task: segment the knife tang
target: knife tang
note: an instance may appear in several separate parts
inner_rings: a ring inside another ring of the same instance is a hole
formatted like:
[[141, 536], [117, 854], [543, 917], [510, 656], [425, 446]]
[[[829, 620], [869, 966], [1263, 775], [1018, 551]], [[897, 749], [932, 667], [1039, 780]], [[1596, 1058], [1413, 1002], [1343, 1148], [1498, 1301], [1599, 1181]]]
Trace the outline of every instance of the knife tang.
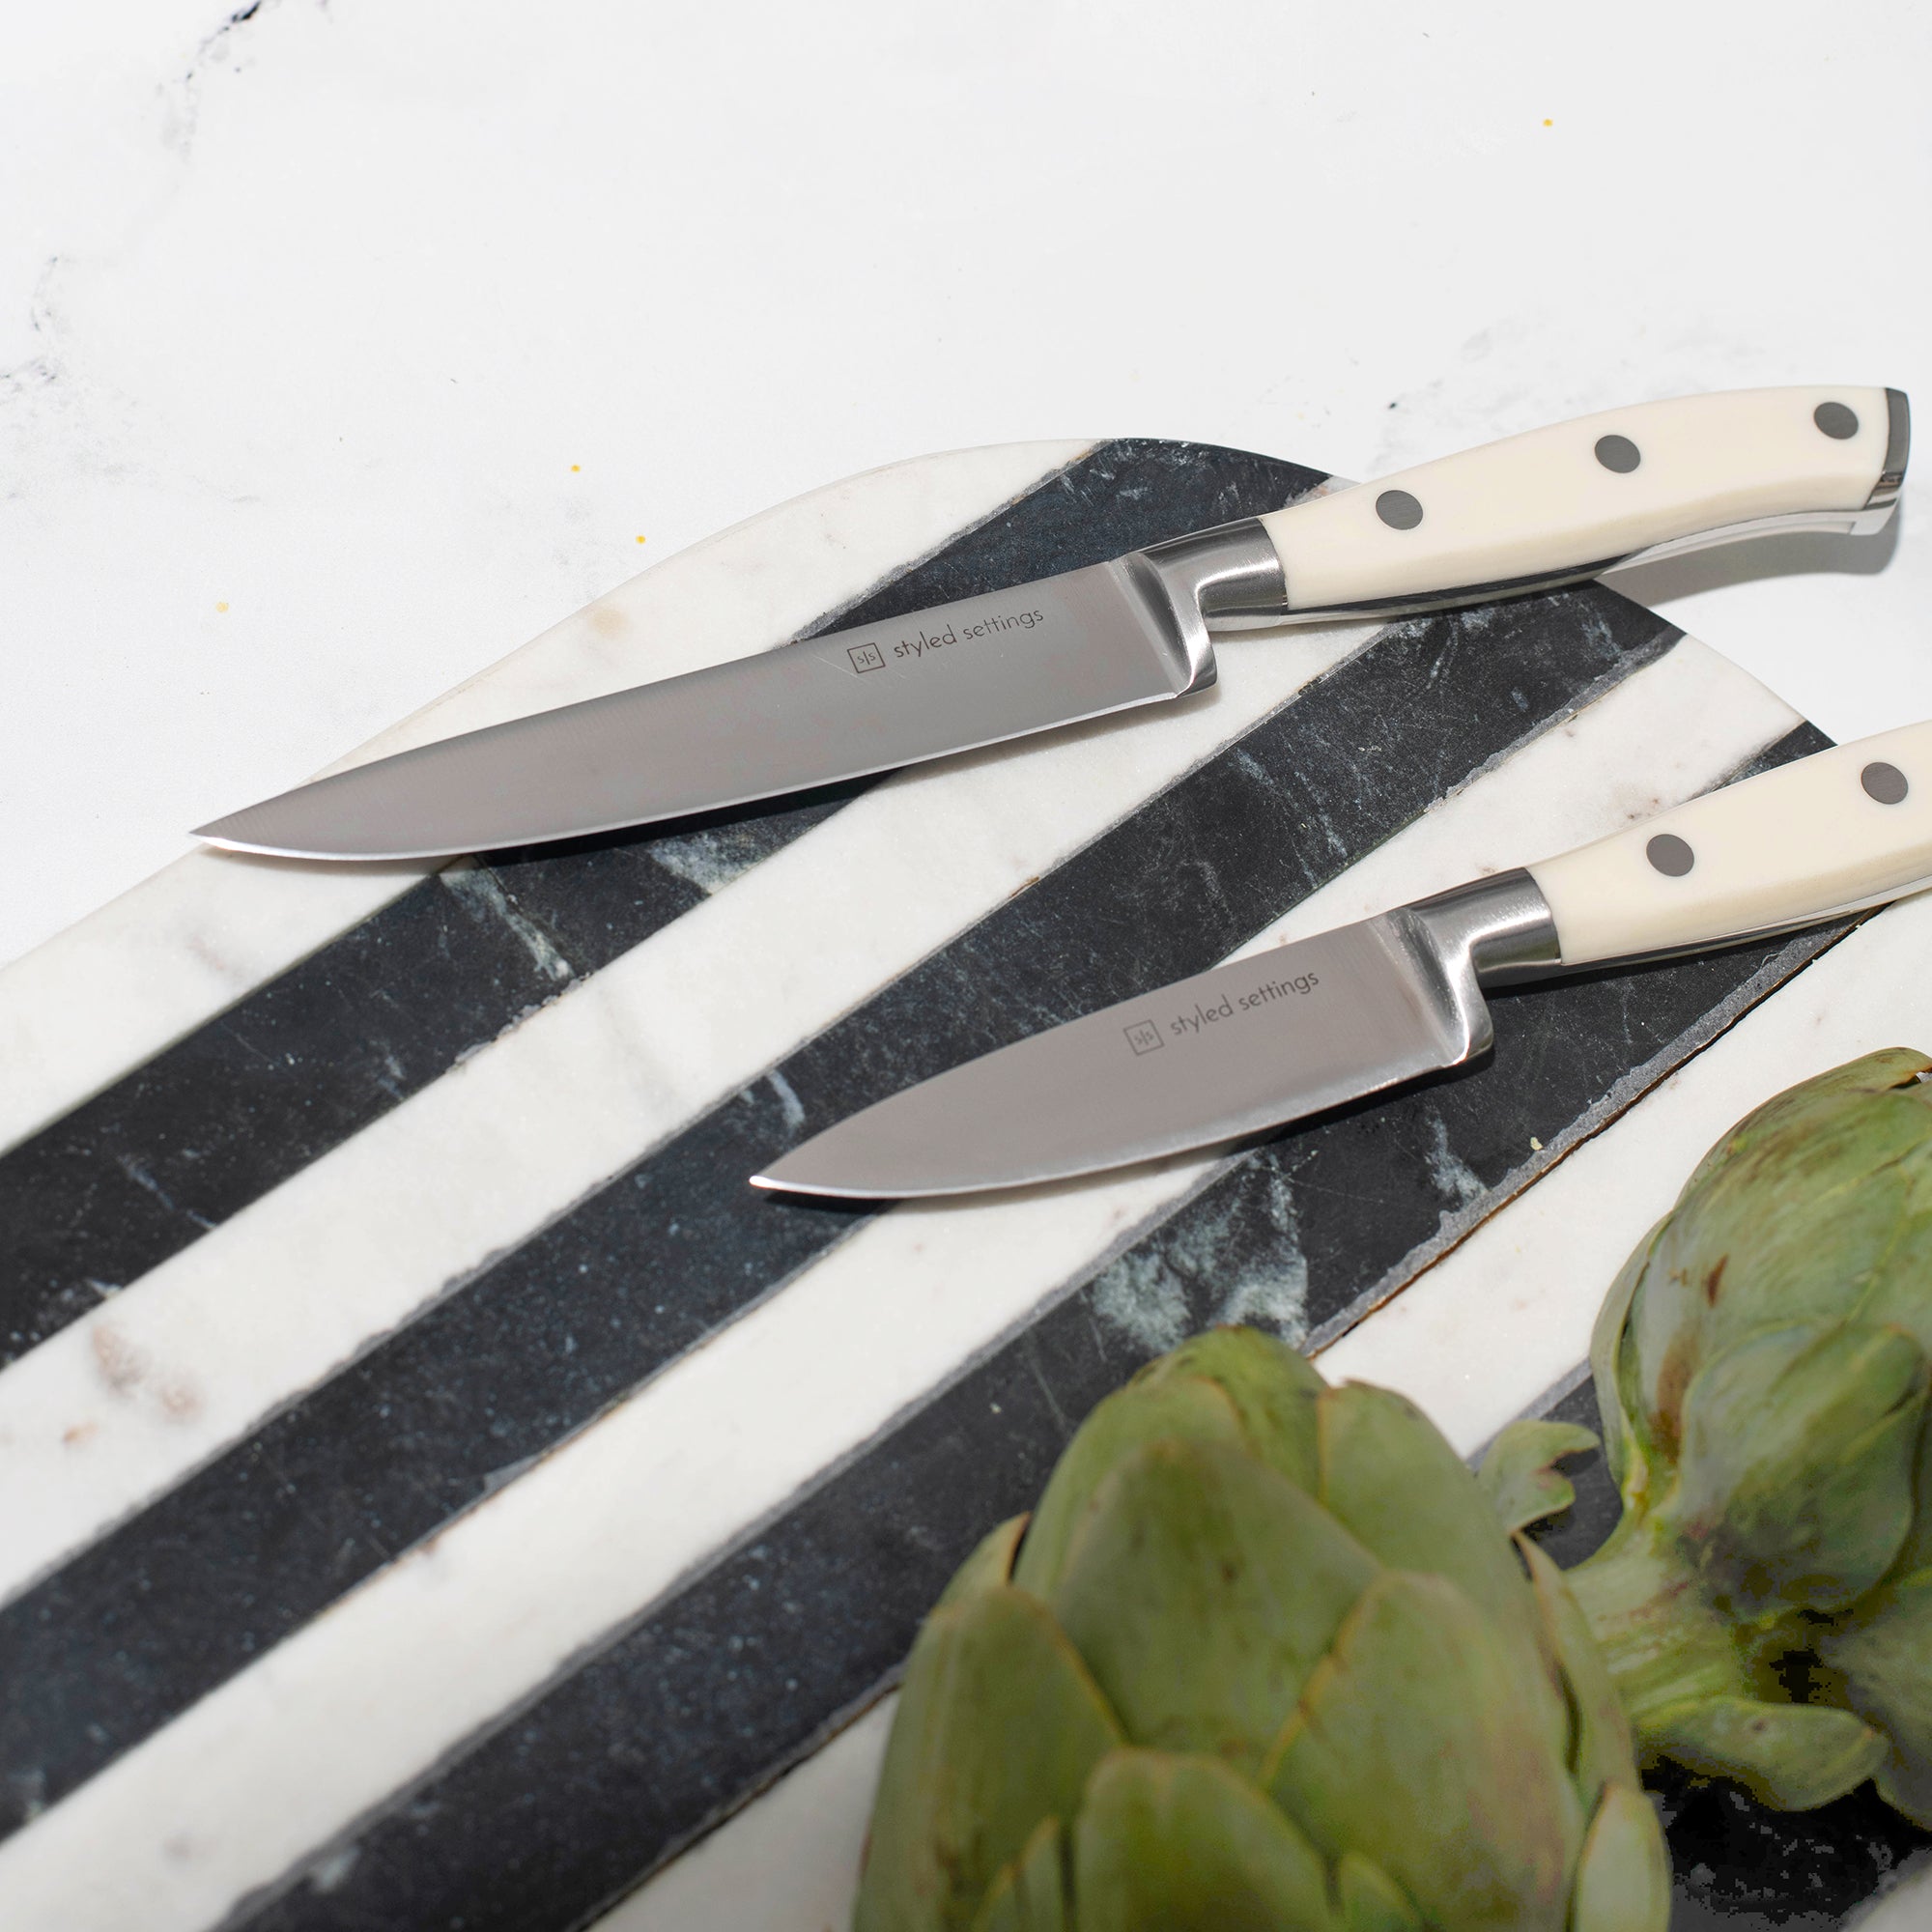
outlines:
[[[1603, 839], [1527, 868], [1554, 922], [1562, 967], [1665, 954], [1794, 927], [1881, 903], [1932, 883], [1932, 720], [1834, 748], [1690, 801]], [[1491, 977], [1522, 977], [1508, 968]]]
[[1909, 407], [1904, 392], [1887, 388], [1809, 386], [1723, 392], [1631, 406], [1523, 434], [1290, 506], [1256, 519], [1277, 553], [1283, 581], [1271, 614], [1253, 609], [1227, 611], [1216, 629], [1323, 618], [1387, 616], [1551, 587], [1611, 569], [1750, 536], [1796, 529], [1865, 534], [1882, 526], [1895, 502], [1909, 452]]

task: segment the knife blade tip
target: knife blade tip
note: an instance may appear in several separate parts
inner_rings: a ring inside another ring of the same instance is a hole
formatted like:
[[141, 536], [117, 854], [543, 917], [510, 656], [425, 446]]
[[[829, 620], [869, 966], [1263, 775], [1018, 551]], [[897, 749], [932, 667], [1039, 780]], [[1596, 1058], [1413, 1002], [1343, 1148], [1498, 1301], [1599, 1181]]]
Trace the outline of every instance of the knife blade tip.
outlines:
[[898, 1199], [900, 1194], [876, 1189], [838, 1183], [809, 1177], [798, 1172], [786, 1173], [787, 1160], [781, 1160], [769, 1169], [749, 1177], [749, 1184], [762, 1191], [773, 1193], [807, 1195], [818, 1198], [862, 1201]]

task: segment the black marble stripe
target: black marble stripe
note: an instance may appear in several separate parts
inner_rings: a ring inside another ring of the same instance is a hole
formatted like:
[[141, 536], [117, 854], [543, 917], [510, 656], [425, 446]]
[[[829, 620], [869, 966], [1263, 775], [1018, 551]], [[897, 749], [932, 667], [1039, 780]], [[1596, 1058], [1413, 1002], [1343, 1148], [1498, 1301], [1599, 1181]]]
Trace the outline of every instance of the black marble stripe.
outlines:
[[[1309, 1259], [1311, 1298], [1340, 1305], [1363, 1280], [1418, 1266], [1402, 1215], [1386, 1215], [1387, 1170], [1437, 1149], [1434, 1122], [1448, 1122], [1447, 1155], [1468, 1161], [1531, 1129], [1553, 1141], [1640, 1061], [1657, 1079], [1704, 1043], [1703, 1015], [1744, 987], [1769, 990], [1832, 942], [1837, 930], [1644, 973], [1623, 999], [1594, 980], [1569, 982], [1499, 1009], [1494, 1062], [1457, 1079], [1458, 1106], [1445, 1108], [1445, 1088], [1422, 1089], [1304, 1127], [1237, 1165], [1269, 1175], [1279, 1210], [1195, 1229], [1179, 1266], [1170, 1221], [1038, 1316], [1003, 1346], [537, 1698], [235, 1918], [253, 1932], [320, 1932], [321, 1927], [394, 1923], [479, 1932], [536, 1932], [579, 1926], [814, 1746], [838, 1719], [889, 1688], [920, 1621], [956, 1564], [992, 1524], [1029, 1505], [1080, 1417], [1155, 1351], [1225, 1316], [1230, 1287], [1279, 1264], [1283, 1230], [1345, 1208], [1353, 1233], [1350, 1254]], [[1574, 1562], [1615, 1517], [1600, 1473], [1585, 1478], [1577, 1512], [1551, 1526], [1553, 1548]], [[1158, 1303], [1170, 1320], [1158, 1336], [1117, 1297], [1121, 1277], [1164, 1283]], [[1885, 1827], [1889, 1845], [1923, 1840], [1862, 1807], [1853, 1829]], [[1696, 1804], [1687, 1805], [1684, 1845], [1703, 1843]], [[1606, 1283], [1622, 1257], [1602, 1258]], [[1788, 1873], [1795, 1903], [1804, 1874]]]
[[[0, 1364], [17, 1357], [384, 1114], [572, 980], [592, 973], [700, 902], [707, 887], [778, 851], [865, 787], [854, 782], [799, 800], [689, 819], [651, 832], [495, 855], [483, 870], [431, 878], [0, 1158]], [[1125, 439], [1104, 444], [855, 604], [828, 614], [806, 633], [878, 619], [1116, 555], [1160, 538], [1281, 506], [1323, 480], [1320, 472], [1276, 459], [1185, 443]]]
[[822, 1253], [860, 1218], [851, 1210], [758, 1195], [741, 1179], [826, 1122], [932, 1071], [1041, 1026], [1206, 968], [1508, 750], [1670, 646], [1679, 634], [1648, 611], [1598, 587], [1395, 626], [1211, 758], [728, 1101], [0, 1611], [0, 1774], [54, 1801], [388, 1561]]

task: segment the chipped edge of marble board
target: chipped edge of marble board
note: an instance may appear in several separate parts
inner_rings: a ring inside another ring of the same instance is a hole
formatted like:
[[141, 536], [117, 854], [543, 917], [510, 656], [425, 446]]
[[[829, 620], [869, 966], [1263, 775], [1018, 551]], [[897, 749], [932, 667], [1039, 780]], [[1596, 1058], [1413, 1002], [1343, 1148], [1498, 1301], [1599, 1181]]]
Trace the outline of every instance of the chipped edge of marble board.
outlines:
[[[914, 458], [821, 487], [709, 537], [626, 581], [326, 768], [335, 771], [444, 736], [772, 647], [830, 611], [843, 609], [1002, 510], [1098, 445], [1071, 440], [996, 445]], [[0, 1151], [15, 1144], [392, 900], [438, 867], [431, 862], [324, 867], [196, 848], [0, 970]], [[745, 569], [746, 556], [777, 546], [786, 554], [785, 570]]]

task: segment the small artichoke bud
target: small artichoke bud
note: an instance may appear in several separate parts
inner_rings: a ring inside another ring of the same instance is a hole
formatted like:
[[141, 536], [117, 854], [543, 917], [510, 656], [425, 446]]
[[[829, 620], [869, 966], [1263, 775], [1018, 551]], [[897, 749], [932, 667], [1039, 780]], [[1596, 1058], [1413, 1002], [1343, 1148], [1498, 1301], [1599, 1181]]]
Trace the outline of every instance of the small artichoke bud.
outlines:
[[1760, 1331], [1715, 1356], [1690, 1384], [1683, 1407], [1682, 1479], [1668, 1517], [1714, 1586], [1754, 1610], [1779, 1602], [1825, 1613], [1846, 1608], [1883, 1577], [1903, 1544], [1914, 1514], [1913, 1466], [1926, 1402], [1929, 1365], [1918, 1343], [1898, 1330], [1853, 1323], [1813, 1322]]
[[1672, 1210], [1631, 1257], [1601, 1312], [1591, 1352], [1609, 1459], [1623, 1490], [1626, 1514], [1607, 1545], [1569, 1577], [1632, 1719], [1640, 1753], [1740, 1778], [1771, 1804], [1820, 1804], [1875, 1774], [1883, 1796], [1919, 1821], [1932, 1823], [1932, 1445], [1928, 1445], [1928, 1376], [1932, 1374], [1932, 1088], [1928, 1056], [1894, 1048], [1867, 1056], [1783, 1093], [1739, 1123], [1698, 1165]]

